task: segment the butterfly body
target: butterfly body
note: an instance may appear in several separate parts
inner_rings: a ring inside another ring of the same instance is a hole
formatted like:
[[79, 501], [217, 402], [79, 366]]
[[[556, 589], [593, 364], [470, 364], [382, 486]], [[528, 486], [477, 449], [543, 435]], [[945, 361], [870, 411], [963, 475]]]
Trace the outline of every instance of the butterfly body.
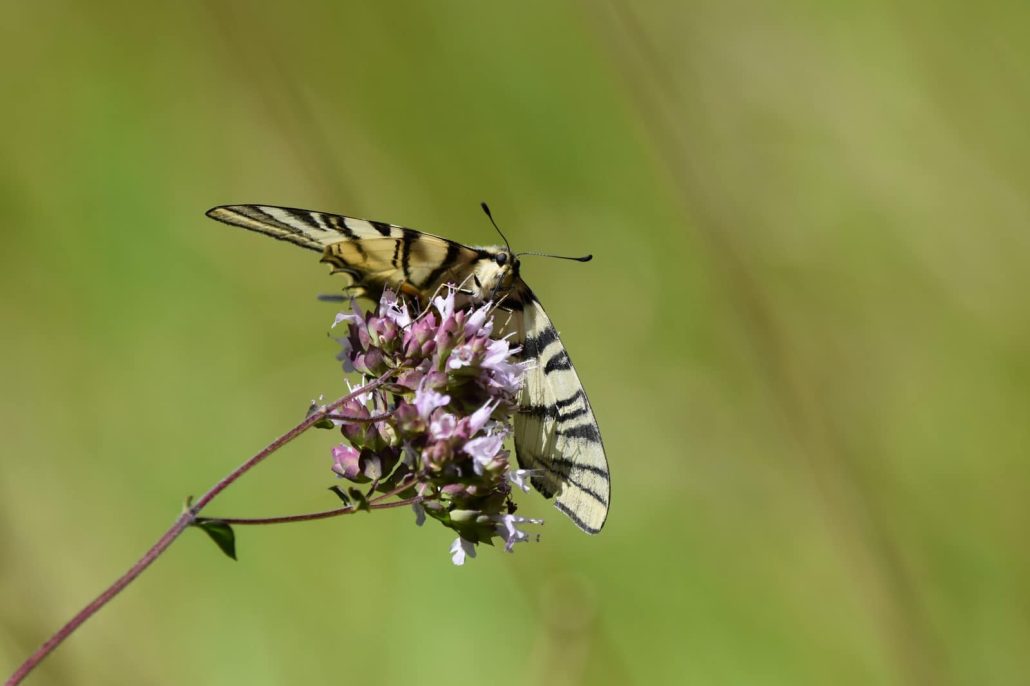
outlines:
[[532, 484], [585, 532], [598, 533], [606, 520], [610, 491], [608, 471], [602, 440], [588, 398], [550, 319], [521, 277], [519, 258], [504, 246], [471, 247], [431, 234], [390, 224], [301, 209], [261, 205], [236, 205], [216, 207], [206, 213], [213, 219], [287, 241], [322, 254], [322, 260], [351, 278], [351, 291], [377, 300], [386, 287], [424, 302], [446, 283], [455, 284], [465, 304], [491, 300], [512, 314], [497, 335], [511, 335], [522, 348], [522, 358], [532, 361], [519, 396], [519, 411], [515, 419], [515, 449], [520, 466], [533, 471]]

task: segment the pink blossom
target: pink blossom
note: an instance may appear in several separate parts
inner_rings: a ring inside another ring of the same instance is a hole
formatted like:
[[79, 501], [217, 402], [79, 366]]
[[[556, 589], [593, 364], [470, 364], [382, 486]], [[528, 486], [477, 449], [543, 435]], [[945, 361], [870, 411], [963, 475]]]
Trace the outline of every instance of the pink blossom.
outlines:
[[433, 411], [438, 408], [447, 405], [451, 400], [449, 395], [440, 393], [428, 387], [423, 383], [415, 392], [414, 402], [419, 414], [423, 419], [428, 420]]
[[477, 474], [482, 475], [485, 468], [489, 467], [494, 459], [497, 455], [503, 443], [504, 435], [500, 434], [492, 434], [485, 436], [471, 439], [463, 446], [463, 450], [474, 459], [474, 469]]
[[352, 479], [356, 477], [360, 474], [360, 451], [346, 444], [339, 444], [332, 449], [333, 461], [333, 471], [343, 478]]
[[454, 415], [447, 413], [440, 413], [434, 418], [430, 424], [430, 434], [434, 440], [445, 440], [451, 438], [454, 434], [457, 427], [457, 420]]

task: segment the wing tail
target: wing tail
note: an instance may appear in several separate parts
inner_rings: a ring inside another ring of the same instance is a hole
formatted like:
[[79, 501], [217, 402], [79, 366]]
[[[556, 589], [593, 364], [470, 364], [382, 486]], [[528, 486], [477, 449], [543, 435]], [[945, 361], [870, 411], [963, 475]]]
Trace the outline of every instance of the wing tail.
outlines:
[[268, 235], [274, 238], [290, 242], [321, 253], [327, 245], [348, 237], [345, 225], [339, 222], [333, 222], [328, 219], [331, 215], [291, 208], [257, 205], [233, 205], [216, 207], [206, 212], [207, 216], [218, 221]]

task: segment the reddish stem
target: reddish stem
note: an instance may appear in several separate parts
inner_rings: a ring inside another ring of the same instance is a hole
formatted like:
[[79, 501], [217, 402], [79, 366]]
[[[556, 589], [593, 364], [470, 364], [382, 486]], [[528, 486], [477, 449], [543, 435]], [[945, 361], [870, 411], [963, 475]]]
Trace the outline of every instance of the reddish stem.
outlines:
[[[336, 509], [312, 513], [262, 518], [198, 518], [198, 521], [211, 521], [234, 525], [258, 525], [301, 522], [318, 520], [357, 513], [362, 510], [356, 507], [342, 507]], [[387, 509], [415, 504], [423, 500], [419, 495], [411, 498], [384, 503], [380, 502], [369, 502], [368, 510]]]
[[158, 558], [185, 529], [195, 522], [198, 513], [220, 493], [244, 474], [282, 447], [296, 438], [352, 398], [377, 387], [393, 374], [393, 369], [377, 379], [311, 414], [299, 424], [282, 435], [218, 482], [177, 518], [171, 527], [162, 536], [141, 558], [110, 586], [81, 610], [36, 650], [5, 682], [5, 686], [13, 686], [22, 682], [29, 673], [74, 631], [116, 596]]
[[390, 411], [382, 413], [378, 415], [367, 417], [359, 417], [337, 414], [332, 414], [326, 415], [326, 418], [341, 421], [345, 423], [354, 423], [358, 424], [365, 423], [374, 423], [385, 420], [393, 415], [395, 411], [391, 409]]
[[[320, 512], [262, 518], [251, 518], [197, 517], [195, 522], [210, 521], [219, 522], [232, 525], [257, 525], [300, 522], [317, 520], [352, 514], [361, 510], [353, 505]], [[412, 487], [417, 482], [413, 479], [407, 479], [390, 491], [379, 495], [367, 502], [369, 510], [387, 509], [415, 504], [422, 501], [422, 497], [418, 496], [391, 502], [381, 502]]]

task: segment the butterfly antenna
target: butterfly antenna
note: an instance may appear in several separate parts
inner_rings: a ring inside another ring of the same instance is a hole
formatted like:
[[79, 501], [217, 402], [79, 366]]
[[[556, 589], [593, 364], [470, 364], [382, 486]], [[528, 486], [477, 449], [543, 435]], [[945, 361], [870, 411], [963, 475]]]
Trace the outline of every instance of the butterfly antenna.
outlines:
[[[512, 253], [517, 257], [524, 255], [531, 255], [548, 257], [575, 261], [580, 262], [587, 262], [592, 260], [592, 254], [578, 257], [563, 256], [545, 253], [533, 252]], [[481, 207], [491, 222], [494, 227], [502, 238], [509, 252], [512, 252], [509, 244], [506, 238], [494, 220], [490, 209], [486, 202], [481, 202]]]
[[556, 255], [552, 254], [535, 252], [523, 252], [516, 254], [516, 257], [524, 255], [531, 255], [576, 261], [579, 262], [588, 262], [592, 260], [592, 254], [588, 254], [584, 256], [577, 257]]
[[486, 202], [481, 202], [481, 207], [494, 227], [502, 238], [509, 253], [512, 252], [508, 241], [495, 222], [490, 209]]

